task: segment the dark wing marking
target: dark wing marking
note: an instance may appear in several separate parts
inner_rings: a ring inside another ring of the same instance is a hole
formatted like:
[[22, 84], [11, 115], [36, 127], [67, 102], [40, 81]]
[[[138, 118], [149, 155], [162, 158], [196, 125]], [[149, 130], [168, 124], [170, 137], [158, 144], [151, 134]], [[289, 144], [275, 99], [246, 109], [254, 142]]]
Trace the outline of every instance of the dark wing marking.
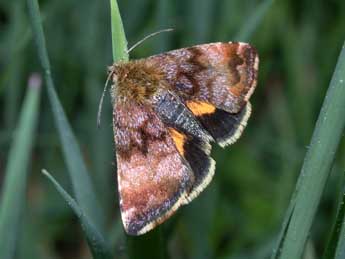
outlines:
[[215, 162], [210, 156], [211, 146], [207, 143], [203, 142], [201, 139], [194, 137], [189, 137], [184, 145], [184, 157], [189, 164], [192, 169], [194, 176], [194, 181], [191, 189], [188, 194], [188, 202], [189, 202], [198, 196], [207, 186], [211, 181], [214, 175], [215, 171]]
[[233, 144], [241, 135], [246, 125], [251, 113], [251, 106], [249, 102], [245, 105], [240, 112], [236, 113], [230, 113], [220, 109], [216, 108], [212, 114], [208, 114], [198, 115], [197, 118], [212, 136], [221, 147]]
[[177, 148], [180, 154], [186, 161], [192, 170], [194, 175], [194, 181], [191, 189], [188, 194], [188, 202], [193, 199], [209, 184], [213, 177], [215, 170], [215, 161], [210, 156], [211, 146], [209, 143], [213, 138], [206, 132], [192, 113], [180, 100], [179, 98], [168, 92], [164, 92], [155, 98], [154, 108], [157, 114], [162, 120], [166, 126], [170, 128], [170, 132]]

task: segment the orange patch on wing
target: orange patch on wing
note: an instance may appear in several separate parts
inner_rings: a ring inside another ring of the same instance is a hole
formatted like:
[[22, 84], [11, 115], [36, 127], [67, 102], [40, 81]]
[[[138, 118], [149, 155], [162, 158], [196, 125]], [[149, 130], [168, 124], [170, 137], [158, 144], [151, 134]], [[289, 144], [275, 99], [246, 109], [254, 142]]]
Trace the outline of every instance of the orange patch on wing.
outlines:
[[216, 107], [213, 105], [206, 102], [198, 101], [187, 101], [186, 105], [195, 116], [200, 116], [213, 113], [216, 111]]
[[172, 128], [169, 128], [170, 133], [176, 147], [179, 153], [183, 156], [184, 154], [184, 143], [185, 143], [187, 138], [186, 135], [183, 134]]

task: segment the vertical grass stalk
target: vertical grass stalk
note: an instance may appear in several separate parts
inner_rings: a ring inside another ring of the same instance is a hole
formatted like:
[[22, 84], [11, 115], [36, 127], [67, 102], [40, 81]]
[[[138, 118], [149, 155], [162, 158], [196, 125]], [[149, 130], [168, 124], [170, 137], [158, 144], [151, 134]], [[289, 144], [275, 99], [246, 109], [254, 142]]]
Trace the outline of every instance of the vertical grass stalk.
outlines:
[[114, 62], [117, 62], [121, 60], [123, 61], [127, 61], [129, 60], [129, 56], [127, 52], [127, 42], [125, 34], [121, 17], [119, 10], [117, 1], [115, 0], [110, 0], [111, 16], [112, 41], [113, 54], [113, 58]]
[[291, 217], [287, 213], [286, 218], [291, 218], [286, 227], [282, 229], [282, 238], [278, 242], [274, 258], [288, 259], [295, 258], [301, 258], [317, 209], [325, 185], [340, 141], [345, 128], [345, 46], [343, 46], [334, 73], [315, 127], [310, 146], [307, 152], [293, 197], [290, 204]]
[[339, 196], [338, 203], [339, 204], [334, 224], [331, 235], [324, 254], [323, 259], [340, 259], [345, 258], [345, 179], [343, 179], [342, 184], [341, 196]]
[[101, 234], [88, 217], [79, 206], [76, 201], [72, 198], [48, 172], [43, 168], [42, 172], [52, 183], [56, 189], [64, 199], [79, 219], [87, 240], [90, 249], [94, 259], [109, 259], [113, 258], [111, 254], [107, 243]]
[[39, 103], [41, 83], [41, 78], [37, 75], [33, 75], [30, 79], [26, 97], [21, 111], [18, 125], [13, 138], [14, 141], [11, 147], [6, 168], [0, 207], [0, 258], [4, 258], [8, 259], [13, 258], [19, 236], [20, 230], [21, 215], [24, 205], [29, 163], [35, 136], [39, 109]]
[[28, 0], [29, 11], [35, 42], [37, 46], [39, 56], [45, 75], [48, 93], [48, 97], [52, 107], [53, 115], [62, 146], [64, 158], [67, 165], [75, 194], [80, 206], [87, 215], [93, 220], [95, 225], [101, 230], [103, 226], [104, 218], [95, 194], [87, 168], [83, 160], [79, 146], [59, 100], [55, 90], [54, 83], [52, 78], [50, 64], [46, 47], [46, 43], [40, 16], [39, 6], [37, 0]]

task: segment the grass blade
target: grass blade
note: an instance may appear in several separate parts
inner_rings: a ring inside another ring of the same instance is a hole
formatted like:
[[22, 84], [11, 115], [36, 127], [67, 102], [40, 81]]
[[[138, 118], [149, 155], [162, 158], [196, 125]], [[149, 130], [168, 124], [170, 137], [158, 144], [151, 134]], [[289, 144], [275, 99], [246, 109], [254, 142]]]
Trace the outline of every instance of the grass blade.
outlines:
[[101, 234], [83, 211], [81, 207], [77, 203], [59, 184], [52, 175], [50, 175], [47, 171], [43, 169], [42, 172], [53, 184], [56, 189], [64, 199], [74, 212], [80, 220], [81, 224], [94, 259], [108, 259], [112, 258], [110, 251], [106, 243]]
[[345, 220], [344, 222], [345, 214], [345, 195], [344, 193], [342, 204], [341, 202], [341, 207], [339, 215], [339, 221], [341, 220], [342, 223], [340, 232], [339, 233], [337, 246], [335, 252], [335, 256], [331, 258], [337, 259], [341, 259], [345, 258]]
[[127, 61], [129, 60], [129, 56], [127, 52], [127, 42], [125, 34], [121, 17], [119, 10], [117, 1], [115, 0], [110, 0], [111, 14], [112, 39], [113, 55], [114, 62], [117, 62], [121, 60], [123, 61]]
[[241, 29], [235, 37], [236, 42], [237, 41], [241, 41], [246, 42], [251, 36], [260, 23], [271, 6], [273, 4], [274, 0], [265, 0], [260, 3], [252, 15], [250, 15], [248, 20]]
[[327, 247], [325, 253], [323, 257], [325, 259], [338, 259], [345, 258], [345, 203], [345, 182], [343, 179], [343, 183], [342, 196], [340, 200], [339, 198], [339, 207], [337, 213], [336, 218], [332, 232], [331, 237], [327, 245]]
[[93, 221], [95, 225], [100, 231], [102, 228], [104, 220], [104, 216], [99, 206], [97, 200], [88, 171], [82, 157], [81, 152], [73, 132], [56, 93], [51, 73], [50, 64], [46, 47], [45, 37], [44, 35], [39, 8], [37, 0], [28, 0], [29, 11], [31, 20], [34, 38], [37, 46], [40, 60], [45, 73], [45, 77], [47, 85], [48, 96], [52, 109], [55, 122], [59, 135], [62, 146], [64, 158], [66, 162], [68, 170], [76, 197], [81, 208]]
[[313, 135], [310, 146], [305, 158], [293, 199], [291, 200], [291, 204], [295, 204], [287, 229], [281, 230], [286, 233], [282, 238], [281, 246], [278, 247], [276, 256], [283, 259], [296, 258], [301, 258], [317, 208], [333, 162], [345, 125], [345, 63], [345, 46], [343, 46], [339, 59], [322, 107]]
[[15, 250], [16, 242], [20, 224], [20, 218], [24, 205], [26, 185], [27, 184], [28, 166], [32, 148], [38, 116], [40, 95], [41, 79], [38, 75], [33, 75], [30, 79], [26, 97], [22, 109], [17, 129], [15, 133], [14, 140], [9, 155], [2, 196], [0, 211], [0, 258], [13, 258]]

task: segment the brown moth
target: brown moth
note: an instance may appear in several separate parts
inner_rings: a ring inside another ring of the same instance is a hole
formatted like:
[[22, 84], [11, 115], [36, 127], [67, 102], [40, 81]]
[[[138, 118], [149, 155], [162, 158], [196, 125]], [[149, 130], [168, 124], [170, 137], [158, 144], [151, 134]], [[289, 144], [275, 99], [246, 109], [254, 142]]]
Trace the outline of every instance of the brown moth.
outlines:
[[250, 44], [235, 42], [205, 44], [171, 51], [143, 59], [116, 63], [109, 68], [113, 83], [111, 90], [113, 109], [113, 124], [116, 147], [118, 187], [122, 220], [127, 234], [139, 235], [147, 232], [170, 217], [179, 207], [192, 201], [211, 182], [215, 169], [215, 162], [210, 156], [211, 142], [215, 142], [223, 147], [234, 143], [240, 136], [246, 124], [251, 112], [250, 98], [256, 86], [259, 59], [256, 51]]

